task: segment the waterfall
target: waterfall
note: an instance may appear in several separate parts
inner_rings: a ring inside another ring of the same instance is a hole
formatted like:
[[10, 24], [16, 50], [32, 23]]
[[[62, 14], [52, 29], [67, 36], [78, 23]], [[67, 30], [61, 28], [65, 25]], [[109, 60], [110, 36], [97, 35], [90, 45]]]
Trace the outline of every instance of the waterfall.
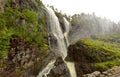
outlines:
[[73, 62], [66, 62], [67, 65], [71, 75], [71, 77], [77, 77], [76, 74], [75, 66]]
[[63, 18], [63, 20], [65, 25], [64, 29], [65, 28], [64, 36], [66, 41], [67, 47], [69, 46], [68, 35], [71, 28], [71, 26], [69, 22], [68, 22], [66, 18]]
[[47, 77], [48, 73], [49, 75], [50, 70], [54, 68], [54, 65], [55, 61], [51, 61], [39, 74], [37, 77], [44, 77], [42, 76]]
[[[47, 57], [44, 61], [43, 64], [44, 62], [43, 66], [44, 65], [40, 71], [37, 77], [43, 77], [43, 76], [47, 77], [48, 73], [49, 75], [50, 70], [54, 68], [55, 67], [54, 64], [55, 63], [57, 58], [61, 57], [63, 60], [66, 64], [67, 66], [68, 64], [67, 68], [68, 68], [70, 73], [71, 73], [70, 76], [71, 77], [75, 77], [77, 76], [73, 76], [71, 70], [70, 72], [71, 68], [68, 67], [71, 67], [71, 65], [74, 70], [73, 66], [74, 68], [74, 63], [70, 64], [69, 64], [66, 62], [64, 60], [66, 58], [67, 54], [67, 48], [69, 45], [68, 39], [68, 35], [70, 30], [70, 23], [66, 20], [68, 19], [64, 18], [63, 19], [65, 25], [64, 29], [65, 27], [65, 32], [63, 33], [58, 19], [54, 12], [51, 8], [46, 7], [46, 12], [48, 20], [48, 38], [50, 49], [50, 54], [52, 53], [55, 55], [53, 56], [49, 55], [48, 58]], [[47, 63], [45, 63], [45, 61], [45, 60], [49, 62]], [[54, 57], [54, 59], [50, 59], [50, 58]], [[50, 61], [48, 61], [49, 59]]]
[[[64, 29], [65, 28], [64, 36], [66, 41], [67, 47], [70, 45], [68, 39], [69, 37], [68, 36], [71, 28], [72, 28], [70, 24], [67, 20], [68, 19], [64, 18], [63, 19], [65, 25]], [[75, 67], [73, 62], [71, 62], [65, 61], [66, 64], [71, 75], [71, 77], [77, 77], [76, 74], [76, 72]]]
[[67, 55], [67, 48], [65, 42], [63, 33], [61, 28], [60, 25], [59, 21], [53, 10], [49, 8], [47, 8], [48, 18], [49, 33], [49, 38], [51, 51], [53, 52], [58, 56], [63, 58], [64, 59]]
[[[64, 36], [66, 41], [67, 47], [70, 45], [68, 39], [69, 37], [68, 36], [71, 28], [72, 28], [70, 24], [70, 22], [68, 22], [66, 18], [63, 18], [63, 20], [65, 25], [64, 29], [65, 28]], [[65, 61], [66, 64], [71, 75], [71, 77], [77, 77], [76, 74], [76, 72], [75, 67], [73, 62], [71, 62]]]

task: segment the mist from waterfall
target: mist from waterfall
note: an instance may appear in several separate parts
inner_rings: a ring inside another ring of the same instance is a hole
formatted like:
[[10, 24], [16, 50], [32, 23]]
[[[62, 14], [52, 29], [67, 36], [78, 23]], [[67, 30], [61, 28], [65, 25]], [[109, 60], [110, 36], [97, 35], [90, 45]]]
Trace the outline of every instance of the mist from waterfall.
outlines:
[[98, 17], [94, 15], [84, 14], [80, 14], [82, 15], [76, 15], [72, 16], [72, 22], [71, 20], [72, 28], [69, 34], [69, 40], [70, 44], [77, 40], [79, 40], [81, 38], [89, 38], [94, 35], [102, 35], [111, 34], [120, 30], [120, 26], [117, 24], [107, 19], [105, 19]]
[[48, 34], [50, 35], [48, 35], [49, 37], [48, 36], [50, 43], [50, 50], [56, 54], [56, 56], [59, 56], [63, 58], [64, 59], [67, 55], [67, 48], [65, 42], [63, 33], [61, 28], [60, 25], [59, 21], [53, 10], [51, 8], [47, 8], [47, 10], [48, 16], [47, 14], [48, 20], [48, 24], [49, 30], [48, 28], [49, 32]]

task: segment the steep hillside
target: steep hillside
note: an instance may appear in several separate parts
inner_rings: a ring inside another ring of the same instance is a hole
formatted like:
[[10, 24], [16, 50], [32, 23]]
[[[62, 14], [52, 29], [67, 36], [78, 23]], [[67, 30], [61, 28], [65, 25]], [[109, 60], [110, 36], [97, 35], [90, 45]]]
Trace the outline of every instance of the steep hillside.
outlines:
[[0, 0], [0, 38], [0, 76], [4, 75], [4, 77], [15, 77], [19, 76], [20, 77], [21, 73], [25, 73], [23, 72], [30, 67], [30, 68], [35, 67], [29, 72], [35, 72], [35, 70], [37, 67], [37, 63], [39, 62], [47, 55], [48, 51], [47, 35], [46, 20], [45, 13], [43, 9], [44, 6], [40, 0]]
[[[97, 35], [95, 40], [91, 39], [85, 39], [87, 38], [81, 39], [73, 44], [69, 46], [71, 47], [68, 48], [68, 57], [65, 59], [68, 61], [75, 62], [76, 71], [78, 76], [78, 77], [82, 77], [83, 74], [90, 73], [94, 71], [104, 71], [114, 66], [120, 65], [120, 43], [118, 42], [116, 43], [110, 42], [108, 39], [107, 42], [104, 42], [102, 36], [100, 37], [102, 38], [97, 39]], [[114, 36], [116, 35], [111, 35]], [[112, 36], [111, 38], [113, 38]], [[104, 37], [105, 39], [105, 36]]]

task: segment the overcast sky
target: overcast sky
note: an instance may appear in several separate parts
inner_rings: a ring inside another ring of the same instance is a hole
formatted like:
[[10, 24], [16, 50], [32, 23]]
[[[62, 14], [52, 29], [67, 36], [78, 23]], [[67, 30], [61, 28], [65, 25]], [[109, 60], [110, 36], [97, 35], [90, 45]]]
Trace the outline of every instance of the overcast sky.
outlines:
[[52, 5], [59, 10], [61, 10], [63, 14], [64, 13], [65, 13], [69, 15], [72, 15], [77, 13], [77, 14], [79, 13], [80, 15], [81, 12], [88, 13], [92, 14], [94, 11], [97, 16], [105, 17], [112, 20], [116, 22], [120, 20], [120, 0], [42, 0], [44, 4], [47, 4]]

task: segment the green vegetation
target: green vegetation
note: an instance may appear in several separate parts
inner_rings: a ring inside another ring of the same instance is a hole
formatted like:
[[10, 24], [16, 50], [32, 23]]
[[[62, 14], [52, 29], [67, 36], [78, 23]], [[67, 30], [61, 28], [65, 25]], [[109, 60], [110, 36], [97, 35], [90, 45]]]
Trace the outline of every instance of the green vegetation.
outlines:
[[90, 63], [94, 64], [95, 68], [100, 68], [107, 69], [116, 65], [120, 65], [120, 44], [118, 43], [114, 43], [108, 42], [100, 41], [100, 38], [99, 40], [87, 39], [80, 39], [80, 43], [82, 43], [82, 49], [83, 47], [85, 52], [86, 51], [87, 56], [86, 57], [90, 59], [90, 61], [89, 59]]
[[[120, 43], [111, 41], [110, 40], [106, 41], [102, 40], [104, 37], [106, 40], [105, 36], [96, 36], [96, 39], [94, 36], [94, 39], [92, 38], [93, 39], [89, 38], [82, 38], [78, 41], [74, 42], [74, 44], [70, 45], [70, 47], [68, 49], [68, 58], [67, 56], [66, 60], [71, 61], [73, 61], [76, 65], [76, 71], [78, 75], [82, 75], [88, 73], [90, 73], [96, 71], [104, 71], [114, 66], [119, 66], [120, 64]], [[111, 38], [112, 38], [111, 36], [115, 36], [117, 37], [120, 35], [115, 34], [108, 37], [109, 36], [106, 36], [108, 39]], [[98, 37], [100, 38], [98, 39], [97, 37]]]
[[120, 64], [120, 59], [115, 59], [113, 60], [104, 62], [96, 63], [95, 62], [95, 67], [99, 68], [108, 69], [114, 66], [119, 66]]
[[[34, 46], [37, 47], [38, 47], [39, 51], [40, 54], [36, 54], [39, 55], [39, 61], [43, 59], [47, 53], [48, 49], [47, 39], [46, 22], [45, 13], [44, 15], [43, 9], [40, 8], [43, 7], [44, 7], [41, 1], [37, 0], [36, 0], [37, 2], [38, 3], [34, 2], [32, 3], [28, 0], [24, 1], [25, 5], [24, 6], [20, 6], [19, 3], [16, 2], [13, 7], [12, 2], [12, 0], [8, 0], [8, 2], [6, 4], [4, 8], [4, 12], [0, 13], [0, 68], [3, 68], [4, 64], [3, 66], [3, 60], [8, 56], [8, 52], [12, 49], [10, 40], [12, 39], [12, 40], [17, 37], [19, 42], [19, 39], [25, 40], [24, 39], [28, 41], [26, 42], [31, 44], [32, 45], [28, 45], [32, 47], [33, 44], [33, 49], [35, 49]], [[25, 70], [23, 68], [20, 64], [20, 66], [13, 66], [15, 67], [14, 72], [19, 73], [20, 73]], [[40, 7], [39, 8], [39, 9], [36, 8]], [[17, 43], [16, 45], [18, 45]], [[11, 58], [10, 60], [12, 60]], [[11, 68], [13, 68], [12, 66]]]
[[12, 29], [7, 30], [9, 29], [5, 29], [0, 31], [0, 37], [1, 35], [0, 40], [0, 59], [3, 59], [7, 54], [9, 47], [10, 49], [9, 42], [9, 38], [10, 40], [12, 33], [13, 35]]
[[120, 43], [120, 33], [116, 33], [112, 34], [106, 35], [92, 36], [93, 39], [95, 39], [106, 42], [115, 43]]
[[[4, 12], [0, 13], [0, 69], [3, 65], [2, 62], [5, 57], [8, 56], [8, 53], [11, 48], [10, 44], [10, 40], [16, 38], [16, 37], [21, 39], [21, 37], [23, 41], [24, 39], [31, 44], [36, 47], [39, 47], [40, 53], [39, 57], [40, 57], [39, 61], [43, 59], [47, 53], [48, 49], [47, 39], [46, 20], [47, 22], [43, 9], [40, 8], [43, 7], [44, 7], [41, 1], [37, 0], [35, 1], [37, 2], [30, 2], [29, 0], [25, 0], [24, 3], [27, 6], [20, 6], [19, 3], [16, 2], [14, 6], [12, 6], [11, 0], [8, 0], [8, 1], [4, 7]], [[74, 52], [77, 52], [77, 54], [75, 54], [75, 58], [77, 57], [76, 62], [78, 62], [77, 60], [81, 61], [84, 60], [89, 64], [93, 64], [93, 67], [96, 68], [100, 68], [107, 69], [111, 67], [116, 65], [120, 65], [120, 37], [119, 33], [115, 33], [117, 34], [113, 34], [106, 36], [100, 35], [102, 36], [93, 36], [92, 39], [88, 39], [84, 38], [85, 39], [80, 39], [78, 43], [78, 46], [73, 46]], [[99, 23], [105, 21], [103, 20], [98, 17], [97, 24], [96, 21], [96, 16], [93, 15], [93, 16], [82, 14], [80, 15], [76, 15], [72, 16], [73, 20], [71, 22], [73, 26], [80, 25], [82, 28], [84, 24], [85, 25], [86, 25], [89, 26], [88, 29], [86, 29], [87, 27], [83, 27], [85, 28], [85, 30], [89, 31], [90, 27], [93, 27], [96, 25], [102, 25]], [[68, 15], [63, 15], [55, 9], [53, 8], [60, 21], [60, 24], [63, 24], [62, 19], [63, 16], [69, 19], [70, 21], [70, 18], [66, 16]], [[20, 66], [17, 66], [14, 71], [18, 73], [21, 73], [21, 71], [24, 66], [18, 67]], [[95, 23], [91, 26], [88, 25], [92, 24], [93, 21]], [[80, 18], [80, 23], [78, 20], [77, 22], [77, 18], [79, 20]], [[89, 19], [85, 17], [88, 16], [89, 18]], [[72, 58], [74, 55], [74, 54], [72, 54]], [[80, 53], [84, 53], [84, 57], [83, 54]], [[77, 43], [73, 44], [74, 45]], [[39, 6], [39, 10], [38, 8]], [[105, 23], [107, 22], [103, 22]], [[115, 23], [114, 25], [116, 25]], [[22, 45], [24, 45], [23, 43]], [[78, 56], [79, 54], [79, 58]], [[28, 3], [25, 3], [26, 2]], [[89, 23], [86, 23], [87, 22]], [[32, 49], [32, 46], [31, 47]], [[81, 58], [83, 59], [80, 59]], [[85, 60], [86, 59], [88, 60]]]
[[22, 15], [23, 19], [27, 20], [26, 21], [30, 23], [37, 24], [38, 23], [37, 20], [37, 13], [35, 11], [27, 9], [23, 9], [22, 11]]
[[24, 9], [20, 11], [18, 7], [16, 6], [13, 8], [10, 6], [11, 0], [8, 0], [7, 6], [3, 9], [5, 9], [3, 13], [0, 13], [0, 37], [1, 35], [0, 40], [0, 58], [1, 58], [6, 55], [4, 54], [9, 51], [7, 50], [10, 48], [9, 45], [9, 39], [13, 37], [11, 36], [14, 35], [21, 37], [19, 38], [23, 38], [27, 39], [35, 44], [40, 45], [38, 46], [43, 46], [47, 47], [46, 37], [45, 39], [47, 32], [46, 34], [45, 27], [42, 25], [45, 25], [45, 20], [46, 21], [45, 17], [42, 17], [42, 21], [44, 21], [44, 22], [40, 22], [38, 19], [39, 15], [37, 18], [37, 11], [31, 10], [31, 8]]

